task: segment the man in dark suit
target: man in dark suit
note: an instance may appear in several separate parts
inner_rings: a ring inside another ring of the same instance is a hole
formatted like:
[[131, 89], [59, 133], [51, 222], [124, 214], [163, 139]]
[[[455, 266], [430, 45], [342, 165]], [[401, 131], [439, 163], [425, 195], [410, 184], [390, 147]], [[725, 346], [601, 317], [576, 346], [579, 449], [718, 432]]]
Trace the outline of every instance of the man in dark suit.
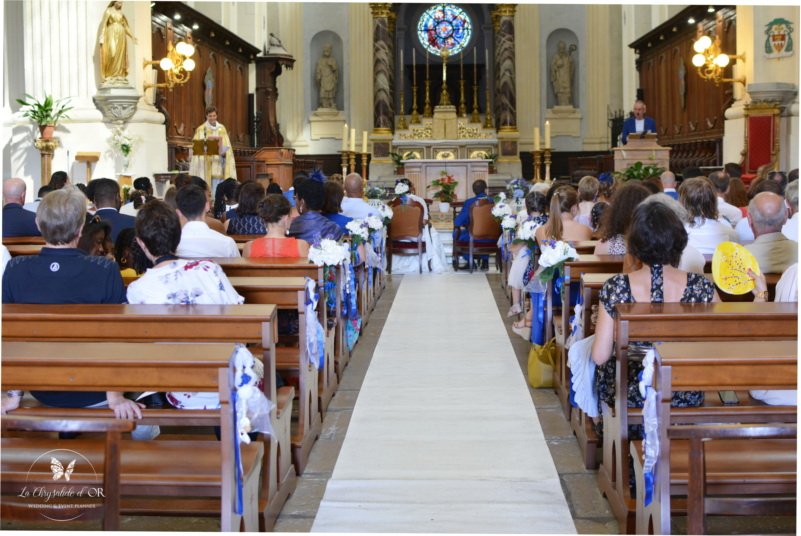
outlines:
[[36, 214], [23, 208], [26, 194], [26, 184], [22, 179], [16, 178], [12, 178], [4, 181], [3, 186], [3, 194], [4, 202], [2, 218], [3, 237], [30, 236], [40, 236], [40, 232], [35, 222]]
[[[487, 199], [487, 181], [480, 179], [472, 183], [472, 189], [474, 193], [474, 197], [465, 200], [461, 211], [454, 220], [454, 240], [465, 242], [469, 240], [470, 209], [479, 199]], [[475, 260], [480, 261], [480, 268], [484, 270], [488, 269], [488, 256], [484, 255]], [[476, 241], [476, 243], [484, 244], [484, 241]]]
[[641, 100], [637, 100], [634, 105], [633, 110], [633, 115], [624, 121], [623, 128], [621, 136], [621, 140], [624, 145], [627, 143], [629, 135], [640, 133], [656, 133], [656, 125], [654, 119], [645, 116], [646, 110], [646, 104]]
[[116, 242], [118, 234], [124, 229], [129, 228], [133, 228], [135, 224], [135, 218], [131, 216], [118, 213], [121, 205], [120, 190], [118, 183], [116, 181], [106, 178], [94, 179], [90, 184], [94, 186], [93, 190], [94, 202], [96, 209], [96, 214], [101, 220], [109, 222], [111, 226], [111, 235], [112, 241]]

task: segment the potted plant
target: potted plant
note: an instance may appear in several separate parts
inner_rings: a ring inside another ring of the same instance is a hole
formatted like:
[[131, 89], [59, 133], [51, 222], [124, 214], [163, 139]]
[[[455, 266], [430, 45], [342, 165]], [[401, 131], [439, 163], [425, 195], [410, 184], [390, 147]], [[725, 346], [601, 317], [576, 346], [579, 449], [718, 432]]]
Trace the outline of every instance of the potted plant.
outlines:
[[623, 181], [634, 180], [645, 180], [651, 177], [659, 177], [665, 170], [664, 168], [654, 165], [643, 165], [643, 163], [638, 161], [633, 164], [621, 172], [615, 172], [615, 177]]
[[412, 160], [417, 159], [417, 153], [410, 151], [406, 151], [408, 152], [402, 153], [390, 152], [389, 154], [392, 159], [395, 170], [396, 175], [402, 176], [404, 173], [404, 167], [403, 160]]
[[496, 172], [496, 165], [498, 157], [498, 153], [492, 152], [486, 155], [486, 159], [490, 161], [488, 165], [488, 170], [491, 174]]
[[51, 139], [56, 126], [60, 120], [68, 118], [67, 112], [73, 108], [68, 103], [69, 98], [59, 99], [55, 99], [50, 95], [46, 95], [44, 99], [38, 100], [30, 95], [26, 94], [24, 99], [16, 99], [17, 103], [23, 106], [21, 110], [23, 116], [33, 121], [39, 126], [41, 138], [46, 139]]
[[431, 196], [435, 199], [439, 199], [439, 209], [441, 213], [447, 213], [450, 209], [450, 203], [456, 200], [455, 190], [459, 182], [444, 170], [440, 171], [440, 178], [432, 181], [428, 188], [440, 188]]

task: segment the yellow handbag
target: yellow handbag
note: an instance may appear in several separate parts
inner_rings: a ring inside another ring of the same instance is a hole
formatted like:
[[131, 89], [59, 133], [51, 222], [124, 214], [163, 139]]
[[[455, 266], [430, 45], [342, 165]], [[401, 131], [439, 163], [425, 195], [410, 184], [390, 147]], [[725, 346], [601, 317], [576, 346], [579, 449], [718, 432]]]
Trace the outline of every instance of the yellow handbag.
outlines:
[[558, 349], [555, 339], [552, 339], [543, 345], [532, 344], [529, 354], [528, 361], [528, 381], [532, 388], [553, 387], [553, 371], [556, 359], [558, 355]]

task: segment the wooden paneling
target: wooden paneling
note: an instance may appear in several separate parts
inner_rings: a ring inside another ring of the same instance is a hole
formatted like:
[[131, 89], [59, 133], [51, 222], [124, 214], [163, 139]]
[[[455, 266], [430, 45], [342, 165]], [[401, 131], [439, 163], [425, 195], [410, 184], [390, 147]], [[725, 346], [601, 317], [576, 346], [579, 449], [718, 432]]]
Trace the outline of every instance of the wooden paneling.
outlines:
[[[180, 2], [156, 2], [151, 17], [153, 59], [160, 59], [166, 55], [168, 40], [172, 37], [174, 44], [191, 34], [195, 50], [194, 58], [196, 66], [188, 82], [171, 90], [162, 88], [158, 90], [157, 107], [165, 113], [171, 170], [180, 164], [181, 148], [190, 146], [195, 128], [205, 121], [205, 106], [204, 97], [206, 90], [205, 78], [209, 70], [213, 78], [213, 88], [211, 92], [211, 104], [217, 107], [219, 119], [227, 128], [233, 147], [240, 150], [250, 146], [248, 103], [248, 65], [259, 51], [210, 19]], [[173, 12], [181, 13], [181, 23], [172, 20]], [[184, 24], [199, 24], [199, 29], [194, 32]], [[164, 82], [163, 73], [159, 70], [158, 81]]]

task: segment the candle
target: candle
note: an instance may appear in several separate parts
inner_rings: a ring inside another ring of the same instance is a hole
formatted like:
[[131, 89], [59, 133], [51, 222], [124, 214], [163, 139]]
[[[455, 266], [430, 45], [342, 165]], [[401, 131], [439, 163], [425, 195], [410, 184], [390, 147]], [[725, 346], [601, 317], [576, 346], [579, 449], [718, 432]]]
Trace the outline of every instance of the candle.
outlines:
[[446, 81], [446, 62], [444, 59], [443, 64], [442, 71], [442, 75], [443, 85]]
[[474, 73], [474, 85], [477, 85], [477, 47], [474, 47], [473, 50]]
[[460, 57], [460, 80], [462, 80], [464, 79], [463, 72], [463, 54], [461, 54]]
[[416, 49], [413, 48], [413, 71], [412, 69], [413, 77], [413, 86], [417, 87], [416, 86]]
[[534, 127], [534, 150], [539, 152], [540, 148], [540, 131], [539, 127]]
[[343, 126], [342, 142], [342, 146], [341, 150], [344, 151], [342, 152], [347, 151], [348, 129], [347, 123], [346, 122]]
[[[355, 139], [356, 129], [352, 127], [350, 134], [350, 150], [351, 152], [355, 152]], [[548, 128], [546, 122], [546, 129]]]
[[429, 54], [426, 53], [426, 79], [428, 82], [429, 78]]
[[363, 131], [362, 142], [362, 153], [367, 153], [367, 138], [368, 134], [367, 131]]
[[488, 49], [485, 48], [485, 69], [489, 70], [489, 60]]
[[550, 125], [549, 121], [545, 121], [545, 147], [546, 149], [550, 149], [551, 147], [550, 132]]
[[403, 88], [403, 79], [404, 69], [403, 54], [403, 50], [401, 50], [400, 53], [400, 87]]

